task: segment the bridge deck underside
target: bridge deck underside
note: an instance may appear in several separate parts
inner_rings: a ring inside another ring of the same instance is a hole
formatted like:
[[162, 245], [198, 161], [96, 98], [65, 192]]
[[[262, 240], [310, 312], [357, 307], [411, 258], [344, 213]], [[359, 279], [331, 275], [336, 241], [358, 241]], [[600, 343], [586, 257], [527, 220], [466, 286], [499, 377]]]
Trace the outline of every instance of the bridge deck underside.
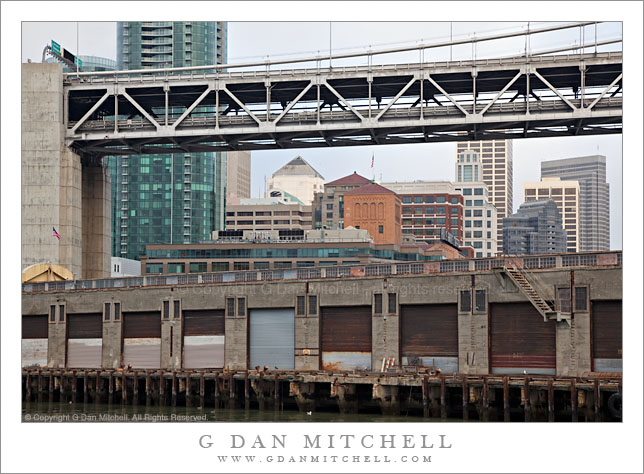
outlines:
[[622, 114], [622, 73], [621, 54], [605, 53], [596, 55], [552, 57], [548, 60], [492, 65], [469, 64], [449, 65], [441, 68], [417, 64], [392, 68], [312, 71], [302, 70], [272, 72], [218, 73], [133, 78], [126, 76], [87, 78], [82, 81], [68, 76], [65, 86], [67, 99], [67, 140], [69, 145], [85, 153], [96, 155], [115, 154], [178, 153], [246, 149], [296, 148], [470, 140], [477, 139], [583, 135], [621, 132]]

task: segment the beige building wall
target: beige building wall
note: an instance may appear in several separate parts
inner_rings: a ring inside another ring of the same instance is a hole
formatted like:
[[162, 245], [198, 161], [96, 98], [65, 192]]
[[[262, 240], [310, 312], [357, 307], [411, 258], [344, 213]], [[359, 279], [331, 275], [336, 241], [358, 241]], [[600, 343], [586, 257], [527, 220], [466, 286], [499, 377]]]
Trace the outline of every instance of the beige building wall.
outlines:
[[579, 181], [562, 181], [558, 178], [544, 178], [539, 182], [526, 182], [523, 186], [523, 194], [524, 202], [528, 202], [538, 200], [550, 198], [554, 200], [561, 215], [563, 227], [567, 234], [567, 252], [580, 252], [579, 226], [580, 222], [579, 191]]
[[503, 218], [513, 215], [513, 151], [512, 140], [505, 140], [485, 140], [462, 142], [457, 144], [457, 156], [468, 149], [476, 151], [479, 155], [482, 167], [482, 174], [480, 178], [487, 185], [489, 192], [489, 202], [497, 209], [497, 253], [501, 254], [503, 250]]
[[251, 198], [251, 151], [235, 151], [233, 152], [227, 152], [227, 183], [226, 198], [228, 202], [232, 198]]
[[284, 191], [294, 196], [307, 205], [311, 205], [314, 199], [314, 194], [323, 191], [325, 181], [321, 178], [313, 176], [308, 176], [288, 175], [286, 176], [278, 176], [272, 177], [267, 180], [267, 186], [266, 197], [270, 197], [272, 191]]
[[[272, 204], [246, 204], [228, 205], [226, 211], [226, 230], [268, 230], [291, 229], [312, 229], [312, 210], [311, 206], [303, 206], [299, 204], [282, 203]], [[259, 199], [260, 202], [265, 200]]]

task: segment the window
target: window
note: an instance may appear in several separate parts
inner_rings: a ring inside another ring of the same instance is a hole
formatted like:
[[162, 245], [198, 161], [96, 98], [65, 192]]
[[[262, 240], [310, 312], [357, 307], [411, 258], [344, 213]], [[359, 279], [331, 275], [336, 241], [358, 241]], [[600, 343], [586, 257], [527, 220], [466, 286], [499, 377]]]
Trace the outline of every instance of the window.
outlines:
[[297, 296], [296, 301], [296, 314], [299, 315], [305, 315], [305, 297], [303, 296]]
[[470, 220], [466, 220], [465, 222], [465, 226], [466, 228], [470, 228], [472, 227], [471, 222]]
[[472, 200], [466, 200], [466, 206], [471, 207], [472, 205]]
[[473, 237], [476, 238], [482, 238], [482, 231], [474, 231], [473, 233]]
[[170, 302], [168, 301], [164, 301], [163, 304], [163, 319], [165, 320], [169, 320], [170, 318], [169, 311], [170, 313]]
[[233, 270], [238, 271], [250, 270], [250, 262], [234, 262], [233, 266]]
[[483, 189], [481, 188], [475, 188], [474, 191], [474, 195], [483, 195]]
[[120, 321], [120, 303], [116, 302], [115, 304], [114, 302], [114, 307], [115, 311], [114, 312], [114, 320], [116, 321]]
[[474, 220], [474, 227], [483, 227], [483, 221], [481, 220]]
[[433, 206], [431, 207], [426, 207], [425, 209], [425, 213], [428, 214], [434, 214], [434, 208]]
[[185, 263], [179, 262], [171, 262], [167, 264], [168, 269], [168, 273], [185, 273]]
[[470, 196], [468, 195], [472, 195], [472, 189], [470, 188], [464, 188], [463, 191], [463, 195]]
[[404, 196], [403, 195], [402, 202], [406, 204], [408, 203], [412, 203], [412, 197], [410, 196]]
[[475, 290], [475, 312], [479, 313], [482, 312], [486, 312], [486, 290]]
[[180, 302], [179, 300], [176, 300], [173, 302], [174, 306], [174, 319], [181, 319]]
[[569, 287], [558, 288], [559, 311], [566, 313], [570, 313], [571, 308], [570, 305], [571, 301], [570, 300], [571, 296]]
[[476, 217], [482, 217], [482, 210], [478, 209], [475, 209], [473, 212], [473, 216]]
[[434, 196], [426, 196], [425, 199], [425, 203], [430, 203], [430, 204], [435, 202]]
[[330, 204], [326, 204], [326, 209], [329, 210], [333, 210], [333, 205], [332, 203]]
[[452, 197], [450, 201], [452, 205], [453, 204], [458, 204], [458, 198], [456, 197]]
[[436, 213], [439, 214], [445, 214], [445, 209], [447, 209], [443, 206], [438, 206], [436, 209]]
[[414, 199], [414, 203], [423, 203], [423, 197], [421, 196], [415, 196]]
[[480, 241], [476, 241], [472, 243], [475, 244], [472, 246], [476, 249], [481, 249], [482, 247], [482, 242]]
[[456, 227], [458, 226], [458, 219], [456, 218], [452, 218], [451, 221], [451, 226]]
[[587, 287], [575, 287], [575, 311], [587, 311], [587, 296], [588, 294]]
[[487, 217], [490, 218], [491, 218], [491, 210], [487, 210]]
[[391, 313], [396, 313], [397, 311], [397, 302], [396, 293], [389, 293], [388, 296], [388, 312]]
[[378, 232], [379, 234], [383, 234], [384, 231], [383, 226], [384, 225], [379, 225], [378, 228]]
[[374, 295], [374, 313], [377, 314], [382, 314], [382, 294], [378, 293], [377, 293], [375, 294]]
[[483, 206], [483, 200], [474, 200], [474, 206]]
[[446, 201], [446, 200], [445, 196], [437, 196], [436, 199], [436, 203], [445, 203]]
[[471, 217], [472, 213], [472, 211], [468, 209], [466, 209], [465, 212], [465, 217]]
[[227, 312], [229, 317], [234, 317], [235, 313], [235, 298], [227, 298]]
[[413, 208], [411, 207], [403, 207], [403, 211], [402, 209], [403, 214], [411, 214], [413, 212]]
[[268, 270], [269, 268], [269, 262], [265, 261], [266, 262], [262, 261], [263, 262], [254, 262], [253, 267], [256, 270]]
[[189, 265], [189, 269], [190, 273], [203, 273], [207, 272], [207, 263], [205, 262], [191, 262]]
[[453, 215], [458, 215], [458, 209], [457, 207], [453, 207], [451, 208], [450, 209], [450, 214]]
[[460, 312], [464, 313], [468, 313], [471, 312], [471, 291], [469, 290], [461, 290], [460, 293]]
[[317, 295], [309, 295], [309, 307], [308, 305], [309, 314], [314, 315], [318, 314], [317, 313]]
[[246, 313], [245, 298], [238, 298], [237, 301], [238, 306], [237, 315], [243, 317], [247, 314]]

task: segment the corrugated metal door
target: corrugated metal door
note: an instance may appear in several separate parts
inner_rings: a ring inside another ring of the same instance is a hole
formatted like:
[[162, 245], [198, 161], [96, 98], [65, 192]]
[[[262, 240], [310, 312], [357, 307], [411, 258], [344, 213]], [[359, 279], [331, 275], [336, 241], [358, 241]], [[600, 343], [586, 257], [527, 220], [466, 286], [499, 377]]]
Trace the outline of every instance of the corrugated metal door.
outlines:
[[414, 364], [412, 365], [433, 366], [439, 368], [444, 372], [458, 373], [458, 316], [456, 304], [436, 304], [434, 305], [405, 305], [401, 307], [401, 356], [403, 365]]
[[36, 366], [47, 367], [48, 335], [48, 315], [22, 315], [21, 362], [23, 367]]
[[159, 368], [161, 356], [161, 312], [123, 312], [123, 357], [125, 366], [131, 365], [134, 368]]
[[102, 363], [102, 314], [98, 313], [90, 314], [69, 314], [68, 318], [67, 363], [67, 367], [74, 368], [100, 368]]
[[224, 335], [225, 331], [224, 310], [183, 310], [184, 368], [222, 368], [224, 364]]
[[594, 366], [593, 370], [597, 372], [622, 372], [622, 300], [615, 300], [613, 301], [593, 301], [591, 309], [592, 324], [593, 358]]
[[545, 321], [538, 311], [529, 303], [500, 303], [491, 305], [490, 324], [490, 365], [492, 373], [504, 373], [521, 374], [525, 373], [554, 375], [556, 371], [556, 332], [555, 321]]
[[321, 336], [322, 370], [371, 370], [372, 336], [372, 311], [371, 306], [346, 306], [344, 307], [321, 307]]
[[256, 309], [250, 310], [250, 367], [258, 366], [262, 367], [267, 366], [271, 369], [294, 369], [294, 309], [289, 307], [284, 309]]

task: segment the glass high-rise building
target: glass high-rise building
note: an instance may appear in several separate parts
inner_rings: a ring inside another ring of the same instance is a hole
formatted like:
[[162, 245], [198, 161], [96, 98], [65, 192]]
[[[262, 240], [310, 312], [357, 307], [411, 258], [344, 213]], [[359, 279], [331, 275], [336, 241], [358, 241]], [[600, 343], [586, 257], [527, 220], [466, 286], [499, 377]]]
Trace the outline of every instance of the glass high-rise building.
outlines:
[[605, 251], [610, 249], [610, 198], [609, 185], [606, 181], [606, 157], [602, 155], [587, 156], [547, 161], [541, 162], [541, 178], [557, 177], [563, 180], [574, 180], [579, 182], [579, 213], [580, 217], [579, 228], [579, 251], [583, 252], [592, 251]]
[[[209, 239], [212, 231], [223, 229], [226, 187], [226, 154], [217, 152], [202, 153], [138, 155], [110, 157], [108, 163], [112, 180], [112, 207], [113, 211], [112, 256], [137, 259], [145, 253], [146, 244], [196, 243]], [[227, 62], [227, 25], [220, 22], [117, 22], [117, 65], [119, 70], [168, 68], [209, 65]], [[182, 112], [171, 108], [169, 114], [179, 116]], [[208, 111], [204, 107], [195, 109], [195, 113]]]

